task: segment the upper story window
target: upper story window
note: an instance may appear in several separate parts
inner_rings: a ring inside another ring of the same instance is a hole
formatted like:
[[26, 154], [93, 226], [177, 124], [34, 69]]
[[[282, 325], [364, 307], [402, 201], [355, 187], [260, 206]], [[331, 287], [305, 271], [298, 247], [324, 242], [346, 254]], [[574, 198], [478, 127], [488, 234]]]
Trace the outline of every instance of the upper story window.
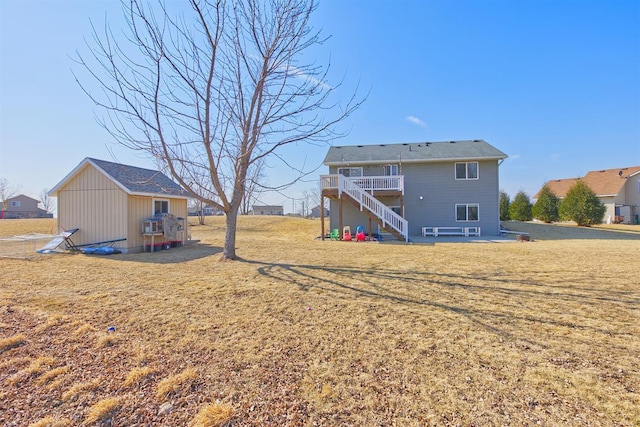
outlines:
[[342, 174], [346, 177], [359, 177], [363, 176], [362, 171], [362, 167], [341, 167], [339, 168], [338, 169], [338, 174]]
[[19, 207], [21, 206], [21, 202], [19, 201], [11, 201], [11, 207]]
[[399, 175], [399, 168], [398, 164], [391, 164], [389, 165], [385, 165], [384, 168], [384, 175], [387, 176], [395, 176]]
[[154, 215], [163, 214], [168, 214], [169, 212], [169, 201], [167, 200], [154, 200]]
[[478, 162], [461, 162], [459, 163], [455, 163], [455, 176], [456, 180], [474, 180], [479, 178], [478, 170]]

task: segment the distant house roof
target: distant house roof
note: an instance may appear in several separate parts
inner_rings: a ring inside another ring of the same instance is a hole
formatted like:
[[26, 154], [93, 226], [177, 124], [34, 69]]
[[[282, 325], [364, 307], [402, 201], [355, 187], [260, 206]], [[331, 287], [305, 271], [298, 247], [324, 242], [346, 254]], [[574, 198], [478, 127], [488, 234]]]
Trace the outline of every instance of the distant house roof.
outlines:
[[155, 196], [160, 195], [181, 198], [188, 198], [189, 194], [181, 187], [161, 172], [156, 170], [147, 169], [91, 158], [85, 158], [82, 162], [61, 181], [49, 191], [50, 195], [55, 196], [61, 187], [64, 185], [88, 164], [93, 166], [110, 179], [124, 191], [128, 194], [133, 195]]
[[328, 166], [335, 166], [361, 164], [398, 163], [404, 162], [409, 163], [452, 160], [504, 159], [509, 156], [482, 140], [465, 140], [461, 141], [405, 143], [370, 145], [331, 146], [324, 160], [324, 164]]
[[39, 200], [23, 194], [19, 194], [19, 195], [14, 196], [6, 199], [7, 203], [8, 203], [15, 200], [19, 200], [28, 199], [36, 203], [37, 204], [41, 202]]
[[640, 166], [618, 168], [603, 170], [589, 171], [584, 177], [553, 180], [547, 182], [548, 186], [555, 195], [561, 198], [565, 197], [569, 189], [574, 185], [577, 180], [581, 180], [590, 187], [593, 192], [599, 197], [614, 196], [618, 195], [630, 177], [640, 173]]

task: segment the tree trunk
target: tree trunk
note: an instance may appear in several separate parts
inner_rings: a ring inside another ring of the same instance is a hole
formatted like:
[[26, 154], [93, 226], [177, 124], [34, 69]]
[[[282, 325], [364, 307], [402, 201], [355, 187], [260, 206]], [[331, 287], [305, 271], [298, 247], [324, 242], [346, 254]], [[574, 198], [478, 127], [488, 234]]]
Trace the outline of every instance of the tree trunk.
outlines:
[[235, 209], [231, 209], [231, 211], [226, 213], [226, 222], [225, 241], [223, 251], [223, 260], [236, 260], [236, 235], [238, 212], [238, 208]]

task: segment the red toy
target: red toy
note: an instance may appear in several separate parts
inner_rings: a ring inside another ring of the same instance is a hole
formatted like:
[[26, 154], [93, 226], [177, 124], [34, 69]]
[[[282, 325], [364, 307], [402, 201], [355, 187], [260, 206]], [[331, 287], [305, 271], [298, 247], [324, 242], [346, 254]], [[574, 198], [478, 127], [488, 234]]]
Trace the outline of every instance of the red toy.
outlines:
[[350, 226], [346, 226], [344, 227], [343, 228], [343, 233], [342, 240], [345, 241], [351, 241], [352, 239], [350, 228]]

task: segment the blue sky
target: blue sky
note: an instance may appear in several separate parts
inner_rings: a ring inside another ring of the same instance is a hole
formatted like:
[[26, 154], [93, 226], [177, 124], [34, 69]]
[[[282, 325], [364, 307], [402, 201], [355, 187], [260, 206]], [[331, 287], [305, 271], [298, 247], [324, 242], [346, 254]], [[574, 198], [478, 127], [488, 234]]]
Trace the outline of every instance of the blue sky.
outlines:
[[[500, 167], [500, 186], [513, 197], [520, 189], [533, 196], [546, 180], [580, 176], [590, 170], [640, 165], [640, 3], [636, 0], [599, 1], [585, 0], [475, 0], [402, 1], [322, 0], [313, 18], [315, 27], [331, 38], [308, 55], [320, 64], [330, 61], [333, 83], [344, 78], [344, 97], [349, 96], [356, 84], [369, 96], [364, 105], [344, 122], [340, 129], [349, 132], [337, 145], [484, 139], [510, 156]], [[108, 133], [95, 122], [93, 105], [75, 82], [71, 71], [76, 50], [87, 53], [84, 38], [90, 38], [90, 18], [100, 27], [106, 14], [114, 29], [121, 25], [119, 2], [112, 0], [0, 0], [0, 174], [22, 193], [38, 198], [43, 189], [52, 187], [87, 156], [153, 168], [153, 162], [114, 143]], [[263, 202], [284, 205], [287, 212], [293, 209], [302, 191], [316, 188], [316, 176], [328, 170], [324, 166], [309, 180], [279, 194], [264, 195]], [[295, 146], [283, 153], [293, 162], [319, 166], [328, 148]], [[288, 177], [270, 168], [268, 182], [277, 185]]]

